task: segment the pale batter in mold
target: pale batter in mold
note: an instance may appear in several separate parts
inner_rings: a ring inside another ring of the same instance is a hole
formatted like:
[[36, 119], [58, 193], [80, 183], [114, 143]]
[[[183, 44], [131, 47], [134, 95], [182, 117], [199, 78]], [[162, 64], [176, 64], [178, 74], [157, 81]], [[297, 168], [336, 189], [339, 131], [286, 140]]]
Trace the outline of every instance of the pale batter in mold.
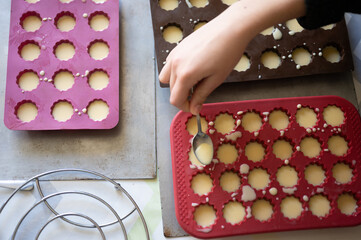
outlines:
[[29, 71], [24, 73], [19, 77], [18, 84], [21, 89], [25, 91], [31, 91], [35, 89], [36, 89], [39, 84], [39, 78], [37, 74], [31, 71]]
[[191, 185], [191, 187], [194, 192], [195, 193], [199, 195], [206, 195], [211, 191], [213, 186], [213, 182], [212, 178], [208, 175], [203, 173], [199, 174], [198, 174], [192, 178]]
[[73, 1], [74, 0], [59, 0], [60, 2], [65, 3], [69, 3]]
[[298, 174], [294, 167], [286, 166], [281, 166], [283, 167], [279, 168], [276, 174], [277, 181], [278, 181], [281, 186], [286, 187], [293, 187], [297, 184], [298, 180]]
[[204, 166], [203, 165], [203, 164], [199, 162], [197, 158], [196, 158], [192, 149], [193, 148], [191, 148], [188, 154], [190, 162], [192, 163], [190, 164], [200, 167]]
[[40, 28], [42, 24], [42, 19], [39, 17], [35, 15], [28, 15], [22, 22], [22, 26], [25, 31], [30, 32], [34, 32]]
[[254, 218], [262, 222], [266, 221], [270, 219], [273, 213], [273, 208], [272, 204], [268, 201], [263, 199], [258, 199], [260, 200], [255, 201], [252, 206], [251, 211]]
[[296, 120], [298, 124], [302, 127], [306, 128], [310, 128], [315, 126], [317, 122], [317, 116], [313, 109], [311, 109], [307, 107], [303, 107], [298, 110], [297, 111], [296, 116]]
[[328, 46], [322, 49], [322, 55], [327, 61], [332, 63], [336, 63], [340, 62], [341, 58], [341, 57], [340, 53], [336, 47], [332, 46]]
[[[187, 121], [186, 125], [187, 131], [188, 131], [190, 135], [195, 135], [198, 131], [197, 121], [195, 116], [193, 116]], [[201, 128], [203, 132], [206, 132], [208, 127], [208, 124], [204, 117], [201, 117]]]
[[269, 124], [270, 124], [272, 128], [274, 128], [278, 130], [286, 129], [288, 127], [289, 123], [289, 118], [287, 114], [281, 110], [274, 110], [276, 111], [272, 111], [269, 116]]
[[40, 1], [41, 0], [25, 0], [26, 2], [31, 3], [36, 3]]
[[247, 55], [243, 54], [241, 58], [237, 64], [234, 68], [234, 70], [238, 71], [239, 72], [243, 72], [249, 69], [250, 67], [250, 60]]
[[281, 205], [280, 204], [282, 214], [287, 218], [291, 219], [295, 219], [300, 216], [303, 210], [302, 205], [302, 204], [298, 198], [294, 197], [287, 197], [282, 200]]
[[72, 73], [68, 71], [61, 71], [56, 74], [54, 78], [54, 84], [57, 89], [61, 91], [65, 91], [71, 88], [74, 84], [74, 77]]
[[68, 42], [63, 42], [56, 47], [55, 51], [55, 55], [59, 60], [64, 61], [70, 60], [75, 54], [75, 50], [74, 45]]
[[273, 152], [277, 158], [281, 159], [282, 160], [288, 159], [292, 156], [293, 152], [293, 148], [291, 144], [288, 141], [284, 140], [278, 140], [273, 144], [272, 149], [273, 147]]
[[295, 19], [291, 19], [293, 20], [288, 20], [286, 23], [287, 28], [291, 31], [295, 32], [295, 33], [303, 31], [305, 29], [300, 25], [299, 25], [298, 21]]
[[297, 65], [304, 66], [309, 65], [311, 61], [311, 55], [309, 51], [304, 48], [300, 47], [301, 48], [296, 48], [292, 53], [292, 58]]
[[92, 0], [94, 3], [101, 4], [106, 2], [108, 0]]
[[183, 38], [183, 33], [181, 29], [177, 26], [171, 25], [164, 28], [163, 32], [163, 36], [164, 40], [170, 43], [179, 43]]
[[220, 145], [217, 151], [217, 157], [219, 160], [221, 162], [225, 164], [230, 164], [234, 163], [237, 159], [238, 155], [238, 151], [236, 147], [232, 144], [224, 144]]
[[333, 29], [336, 25], [337, 24], [330, 24], [328, 25], [320, 27], [325, 30], [329, 30]]
[[356, 210], [358, 206], [357, 207], [357, 202], [353, 195], [346, 193], [341, 195], [340, 195], [337, 200], [337, 203], [338, 207], [341, 212], [342, 213], [346, 215], [352, 215]]
[[60, 31], [65, 32], [71, 31], [75, 27], [76, 23], [75, 18], [69, 15], [63, 15], [56, 21], [57, 27]]
[[256, 194], [253, 188], [247, 185], [246, 185], [242, 187], [242, 193], [241, 200], [244, 202], [252, 201], [256, 199]]
[[72, 116], [74, 112], [73, 106], [69, 102], [65, 101], [61, 101], [54, 104], [52, 111], [52, 115], [54, 119], [60, 122], [65, 122], [69, 120]]
[[339, 126], [344, 123], [344, 119], [345, 119], [344, 113], [339, 107], [332, 105], [330, 105], [325, 108], [323, 112], [323, 117], [326, 123], [334, 127]]
[[274, 29], [274, 27], [272, 26], [264, 30], [259, 34], [261, 34], [265, 36], [270, 35], [273, 33]]
[[223, 211], [223, 216], [226, 221], [227, 222], [233, 224], [233, 225], [239, 223], [245, 218], [246, 214], [246, 212], [244, 206], [239, 202], [233, 201], [226, 204], [225, 205]]
[[281, 63], [281, 59], [277, 53], [273, 51], [267, 51], [262, 54], [261, 59], [262, 64], [267, 68], [271, 69], [275, 69], [279, 67]]
[[255, 132], [260, 130], [262, 125], [262, 120], [258, 113], [252, 112], [247, 112], [242, 118], [242, 122], [241, 124], [243, 128], [247, 131], [251, 132]]
[[26, 102], [26, 103], [21, 104], [17, 110], [17, 118], [23, 122], [30, 122], [34, 120], [38, 114], [38, 109], [35, 104], [30, 102]]
[[348, 149], [348, 144], [346, 140], [342, 137], [337, 135], [330, 137], [328, 141], [328, 148], [333, 155], [339, 156], [343, 156], [347, 153]]
[[108, 56], [109, 52], [109, 46], [104, 42], [99, 41], [94, 43], [89, 47], [89, 54], [93, 59], [98, 60], [102, 60]]
[[309, 206], [310, 210], [312, 213], [314, 215], [321, 218], [324, 217], [329, 214], [331, 208], [330, 203], [330, 201], [325, 196], [318, 194], [320, 195], [315, 195], [310, 198], [309, 202]]
[[96, 14], [98, 15], [94, 15], [90, 20], [90, 22], [89, 24], [92, 29], [96, 31], [102, 31], [108, 28], [109, 26], [109, 20], [107, 16], [103, 14]]
[[160, 7], [165, 10], [170, 11], [176, 9], [178, 6], [178, 0], [159, 0], [159, 2], [158, 2]]
[[107, 103], [101, 100], [95, 100], [88, 106], [87, 111], [89, 118], [95, 121], [100, 121], [105, 120], [109, 113], [109, 107]]
[[306, 181], [310, 184], [314, 186], [317, 186], [323, 184], [325, 177], [325, 172], [322, 167], [316, 164], [310, 164], [312, 165], [308, 165], [305, 169], [305, 173], [304, 171]]
[[270, 177], [266, 170], [260, 168], [256, 168], [252, 170], [251, 170], [248, 176], [248, 182], [251, 186], [257, 190], [260, 190], [266, 188], [270, 182]]
[[262, 144], [261, 144], [257, 142], [250, 142], [246, 145], [245, 150], [245, 154], [249, 161], [258, 162], [263, 160], [265, 155], [265, 149]]
[[205, 205], [201, 205], [196, 208], [194, 214], [194, 219], [199, 226], [204, 227], [208, 227], [212, 226], [215, 222], [216, 218], [216, 212], [213, 207], [207, 204], [203, 204]]
[[206, 165], [207, 165], [212, 162], [213, 156], [213, 146], [210, 144], [206, 143], [202, 143], [197, 147], [195, 151], [196, 155], [200, 161]]
[[20, 54], [23, 59], [27, 61], [32, 61], [38, 58], [40, 54], [40, 48], [37, 44], [31, 43], [26, 43], [21, 49], [21, 54]]
[[198, 30], [199, 29], [204, 26], [207, 22], [203, 21], [199, 22], [194, 26], [194, 31]]
[[321, 146], [320, 142], [316, 139], [312, 137], [306, 137], [302, 139], [300, 143], [300, 149], [304, 156], [311, 158], [314, 158], [320, 155], [321, 150]]
[[95, 90], [101, 90], [107, 87], [109, 83], [109, 77], [107, 73], [101, 70], [97, 70], [93, 72], [92, 72], [88, 78], [88, 83], [91, 88]]
[[224, 172], [221, 176], [219, 181], [220, 183], [221, 188], [225, 191], [230, 193], [233, 192], [237, 191], [240, 187], [241, 183], [241, 180], [237, 173], [235, 173], [230, 171], [228, 172]]
[[232, 115], [230, 115], [226, 113], [222, 113], [217, 116], [214, 122], [214, 126], [217, 132], [219, 132], [223, 134], [226, 134], [232, 131], [235, 127], [235, 121]]
[[209, 4], [208, 0], [189, 0], [190, 4], [195, 7], [198, 8], [202, 8], [208, 5]]
[[223, 3], [229, 6], [238, 1], [239, 0], [222, 0]]
[[333, 176], [338, 183], [345, 184], [351, 182], [353, 175], [352, 170], [348, 164], [342, 163], [338, 163], [333, 166], [332, 171]]

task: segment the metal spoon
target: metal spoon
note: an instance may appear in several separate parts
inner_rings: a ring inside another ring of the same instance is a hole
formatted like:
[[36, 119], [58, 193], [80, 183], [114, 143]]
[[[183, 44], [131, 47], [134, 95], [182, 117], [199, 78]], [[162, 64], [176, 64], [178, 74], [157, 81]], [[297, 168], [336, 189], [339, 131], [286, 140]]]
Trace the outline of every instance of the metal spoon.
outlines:
[[[15, 190], [16, 189], [25, 183], [25, 181], [21, 180], [1, 180], [0, 183], [0, 187], [3, 188], [11, 189]], [[34, 186], [33, 182], [31, 182], [27, 184], [20, 189], [22, 191], [29, 191], [33, 190]]]
[[192, 149], [197, 159], [201, 164], [206, 165], [210, 164], [212, 161], [214, 152], [212, 140], [211, 140], [210, 136], [205, 133], [202, 132], [201, 123], [199, 114], [196, 115], [197, 121], [198, 131], [196, 135], [195, 134], [192, 140]]

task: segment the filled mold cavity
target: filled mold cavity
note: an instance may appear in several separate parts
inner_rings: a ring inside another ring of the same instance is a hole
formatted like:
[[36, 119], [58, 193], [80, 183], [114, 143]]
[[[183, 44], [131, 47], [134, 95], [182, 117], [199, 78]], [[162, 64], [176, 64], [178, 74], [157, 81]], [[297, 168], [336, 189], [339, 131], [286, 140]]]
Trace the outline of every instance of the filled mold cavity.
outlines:
[[209, 1], [207, 0], [186, 0], [189, 6], [197, 8], [202, 8], [206, 7], [209, 3]]
[[322, 55], [325, 60], [331, 63], [337, 63], [341, 61], [342, 60], [342, 56], [341, 52], [340, 47], [335, 44], [328, 44], [330, 45], [326, 45], [322, 50]]
[[57, 71], [53, 76], [53, 81], [54, 85], [58, 90], [62, 91], [66, 91], [72, 88], [75, 82], [75, 80], [74, 76], [71, 71], [64, 69]]
[[73, 2], [75, 0], [58, 0], [62, 3], [67, 3], [65, 4]]
[[296, 115], [296, 122], [302, 127], [307, 128], [311, 128], [315, 126], [317, 122], [317, 116], [316, 112], [312, 109], [308, 107], [302, 107], [298, 109]]
[[158, 0], [158, 3], [160, 7], [161, 8], [167, 11], [171, 11], [177, 8], [179, 4], [178, 0]]
[[215, 120], [214, 123], [214, 127], [216, 131], [222, 134], [226, 134], [230, 132], [235, 128], [236, 124], [235, 125], [235, 120], [232, 115], [231, 115], [227, 113], [222, 113], [218, 115], [217, 115]]
[[33, 4], [38, 2], [41, 0], [24, 0], [28, 3]]
[[272, 151], [276, 158], [283, 160], [290, 159], [292, 156], [294, 152], [292, 142], [286, 139], [279, 139], [275, 141], [272, 146]]
[[339, 126], [343, 124], [345, 120], [345, 114], [340, 107], [338, 107], [334, 105], [328, 105], [323, 111], [323, 118], [326, 123], [327, 124], [333, 127], [335, 127]]
[[167, 42], [173, 44], [178, 44], [183, 38], [183, 31], [179, 24], [171, 23], [173, 24], [169, 24], [164, 27], [163, 27], [162, 31], [163, 39]]
[[74, 29], [74, 28], [76, 24], [76, 19], [73, 13], [69, 12], [60, 12], [62, 13], [58, 13], [54, 20], [54, 23], [57, 29], [58, 29], [62, 32], [68, 32]]
[[297, 198], [292, 196], [287, 196], [289, 197], [286, 197], [282, 200], [280, 205], [281, 211], [284, 217], [288, 218], [288, 219], [292, 220], [296, 219], [300, 217], [303, 211], [303, 209], [301, 201]]
[[90, 119], [94, 121], [101, 121], [105, 119], [106, 119], [109, 114], [109, 105], [104, 101], [99, 99], [91, 102], [87, 107], [87, 113]]
[[251, 63], [250, 59], [247, 54], [246, 52], [245, 54], [243, 54], [241, 58], [238, 62], [234, 68], [237, 72], [244, 72], [250, 68]]
[[358, 207], [356, 198], [355, 197], [352, 193], [344, 193], [340, 195], [337, 200], [337, 206], [341, 213], [347, 215], [352, 215], [357, 212], [356, 211]]
[[17, 104], [17, 105], [15, 108], [15, 113], [18, 119], [23, 122], [27, 123], [33, 121], [38, 115], [38, 109], [35, 103], [31, 101], [26, 100]]
[[234, 225], [241, 223], [245, 218], [246, 214], [246, 210], [242, 203], [237, 201], [230, 201], [224, 205], [224, 207], [222, 211], [223, 217], [227, 223]]
[[323, 184], [326, 178], [325, 171], [322, 166], [321, 166], [317, 164], [311, 164], [306, 167], [304, 172], [305, 180], [310, 184], [314, 186], [318, 186]]
[[260, 33], [261, 35], [266, 36], [272, 35], [272, 34], [274, 31], [274, 26], [270, 26], [272, 27], [269, 27], [261, 32]]
[[298, 177], [298, 173], [294, 167], [290, 166], [283, 166], [278, 169], [276, 174], [276, 178], [279, 184], [283, 187], [289, 188], [290, 187], [295, 187], [297, 184], [299, 179]]
[[248, 178], [248, 182], [251, 186], [253, 188], [257, 190], [261, 190], [267, 188], [270, 182], [270, 176], [268, 172], [264, 169], [260, 168], [253, 168], [249, 173]]
[[239, 0], [221, 0], [223, 4], [230, 6], [231, 5], [238, 1]]
[[299, 66], [306, 66], [310, 64], [312, 60], [312, 56], [309, 50], [304, 47], [296, 47], [292, 52], [292, 58], [296, 65]]
[[271, 126], [273, 128], [279, 131], [287, 128], [289, 124], [289, 117], [287, 113], [285, 111], [281, 110], [274, 110], [270, 113], [269, 118], [269, 123]]
[[273, 210], [273, 206], [270, 201], [269, 201], [265, 199], [258, 199], [252, 204], [251, 211], [253, 217], [257, 220], [261, 222], [265, 222], [270, 220], [274, 212]]
[[242, 124], [243, 129], [249, 132], [258, 132], [261, 128], [263, 124], [262, 119], [259, 113], [252, 111], [251, 111], [243, 114], [242, 119], [241, 126]]
[[225, 164], [231, 164], [235, 162], [237, 160], [238, 156], [238, 151], [235, 145], [228, 143], [224, 143], [219, 146], [216, 153], [219, 161]]
[[303, 154], [305, 156], [309, 158], [315, 158], [319, 156], [321, 152], [321, 144], [318, 139], [315, 138], [311, 136], [309, 136], [303, 138], [300, 143], [300, 150]]
[[330, 214], [331, 207], [330, 200], [325, 196], [321, 194], [316, 194], [311, 197], [308, 203], [309, 205], [309, 209], [313, 215], [314, 215], [320, 218], [323, 218]]
[[34, 32], [41, 28], [42, 23], [42, 19], [40, 15], [36, 12], [30, 11], [32, 12], [28, 12], [24, 13], [20, 19], [20, 24], [25, 31], [30, 32]]
[[102, 31], [106, 30], [109, 26], [110, 20], [109, 21], [109, 16], [104, 12], [103, 12], [98, 11], [91, 14], [90, 14], [88, 22], [89, 26], [95, 31]]
[[19, 54], [21, 58], [22, 58], [26, 61], [33, 61], [39, 58], [41, 51], [41, 49], [39, 45], [36, 41], [30, 40], [28, 40], [20, 44], [18, 51]]
[[191, 187], [194, 193], [199, 195], [200, 196], [204, 195], [208, 195], [211, 191], [213, 187], [213, 181], [211, 177], [207, 174], [203, 173], [200, 173], [194, 176], [193, 177], [191, 181]]
[[194, 26], [193, 31], [196, 31], [202, 27], [207, 24], [207, 21], [198, 21]]
[[261, 143], [256, 141], [251, 141], [246, 144], [244, 152], [245, 152], [245, 157], [246, 155], [247, 159], [253, 162], [260, 162], [263, 160], [264, 160], [266, 154], [266, 150], [265, 146]]
[[270, 49], [268, 49], [263, 52], [262, 53], [261, 58], [261, 62], [263, 66], [269, 69], [277, 69], [281, 64], [281, 58], [279, 54], [276, 50]]
[[74, 111], [74, 109], [72, 105], [69, 101], [65, 100], [59, 100], [52, 106], [51, 113], [54, 119], [59, 122], [65, 122], [69, 120], [70, 120], [73, 115]]
[[324, 30], [329, 30], [333, 29], [336, 25], [337, 24], [330, 24], [328, 25], [320, 27]]
[[91, 42], [88, 47], [88, 52], [91, 58], [92, 58], [95, 60], [102, 60], [106, 58], [109, 54], [109, 46], [104, 40], [98, 39]]
[[[189, 118], [186, 124], [186, 128], [189, 134], [193, 136], [198, 132], [198, 128], [197, 123], [196, 116], [193, 116]], [[208, 123], [205, 118], [201, 116], [200, 118], [201, 120], [201, 126], [202, 132], [206, 132], [208, 128]]]
[[240, 187], [241, 185], [241, 179], [238, 174], [232, 171], [225, 171], [227, 172], [223, 172], [219, 180], [219, 183], [222, 189], [227, 192], [230, 193], [236, 192]]
[[102, 4], [107, 2], [107, 0], [91, 0], [95, 3], [98, 4]]
[[215, 224], [216, 220], [216, 211], [213, 206], [212, 206], [208, 204], [202, 204], [195, 208], [194, 215], [194, 219], [198, 226], [202, 227], [203, 228], [208, 228]]
[[53, 52], [57, 59], [61, 60], [62, 61], [67, 61], [73, 58], [75, 54], [75, 47], [73, 43], [68, 40], [61, 40], [55, 44]]
[[39, 77], [37, 73], [35, 71], [31, 70], [25, 70], [21, 72], [20, 72], [18, 76], [17, 77], [17, 83], [20, 89], [21, 89], [24, 91], [31, 91], [37, 88], [39, 84]]
[[286, 26], [290, 31], [290, 35], [293, 35], [295, 33], [301, 32], [305, 29], [298, 23], [297, 19], [290, 19], [292, 20], [288, 20], [285, 25], [286, 25]]
[[107, 72], [101, 69], [96, 69], [92, 71], [91, 71], [88, 76], [88, 83], [91, 88], [95, 90], [102, 90], [108, 86], [109, 84], [109, 76]]
[[346, 184], [351, 182], [353, 177], [353, 171], [351, 167], [346, 163], [342, 162], [339, 162], [335, 164], [332, 169], [332, 175], [336, 182], [336, 183], [341, 184]]
[[331, 153], [332, 154], [339, 157], [343, 156], [347, 154], [349, 148], [348, 143], [344, 137], [339, 135], [332, 135], [328, 140], [327, 145], [328, 143], [328, 148]]

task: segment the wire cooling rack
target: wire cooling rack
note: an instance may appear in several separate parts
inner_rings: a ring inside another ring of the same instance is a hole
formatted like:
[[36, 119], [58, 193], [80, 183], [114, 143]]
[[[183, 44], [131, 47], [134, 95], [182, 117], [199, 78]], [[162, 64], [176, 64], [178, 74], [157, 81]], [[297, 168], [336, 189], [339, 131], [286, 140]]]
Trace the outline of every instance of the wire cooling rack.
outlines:
[[[88, 236], [96, 237], [96, 239], [111, 239], [106, 236], [110, 235], [116, 239], [128, 239], [127, 225], [131, 218], [136, 219], [140, 218], [142, 227], [144, 232], [144, 239], [150, 240], [147, 224], [144, 217], [139, 207], [132, 197], [120, 184], [109, 178], [99, 173], [92, 171], [80, 169], [60, 169], [42, 173], [29, 179], [16, 189], [8, 198], [0, 208], [0, 231], [10, 231], [11, 236], [10, 239], [41, 239], [46, 231], [50, 232], [55, 228], [63, 227], [67, 230], [70, 225], [71, 229], [77, 231], [77, 240], [82, 234], [85, 239], [92, 239]], [[50, 189], [44, 186], [49, 185], [49, 180], [56, 174], [60, 174], [64, 175], [69, 174], [84, 174], [89, 177], [105, 181], [106, 187], [113, 186], [114, 188], [109, 187], [110, 193], [118, 195], [120, 204], [123, 209], [119, 210], [118, 201], [116, 203], [117, 207], [113, 207], [105, 197], [107, 196], [99, 196], [99, 193], [93, 193], [76, 189], [62, 191]], [[35, 186], [32, 195], [37, 195], [35, 203], [28, 204], [20, 203], [17, 197], [25, 193], [20, 190], [32, 183]], [[86, 211], [77, 211], [76, 207], [87, 205]], [[16, 218], [15, 223], [10, 226], [6, 226], [10, 221], [9, 217]], [[67, 197], [66, 209], [59, 207]], [[130, 202], [127, 204], [121, 202], [121, 199]], [[97, 212], [97, 220], [92, 212]], [[104, 212], [104, 216], [101, 216], [100, 212]], [[58, 222], [57, 226], [52, 222]]]

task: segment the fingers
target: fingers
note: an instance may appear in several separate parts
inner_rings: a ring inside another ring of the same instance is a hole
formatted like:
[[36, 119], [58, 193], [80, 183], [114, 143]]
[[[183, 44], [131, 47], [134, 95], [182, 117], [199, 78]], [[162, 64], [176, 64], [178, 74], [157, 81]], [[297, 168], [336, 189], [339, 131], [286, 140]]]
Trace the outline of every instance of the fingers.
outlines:
[[167, 62], [163, 67], [159, 75], [159, 81], [164, 84], [169, 84], [170, 80], [171, 68], [171, 64]]

